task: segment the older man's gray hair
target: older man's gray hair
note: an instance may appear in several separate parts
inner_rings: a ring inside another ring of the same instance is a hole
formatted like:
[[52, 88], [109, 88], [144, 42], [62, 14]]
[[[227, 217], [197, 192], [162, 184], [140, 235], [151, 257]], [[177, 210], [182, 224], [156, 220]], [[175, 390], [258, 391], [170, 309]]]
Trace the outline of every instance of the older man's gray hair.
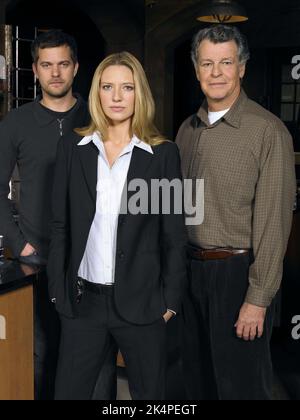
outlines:
[[191, 53], [192, 61], [196, 67], [198, 63], [198, 56], [199, 46], [202, 41], [207, 40], [215, 44], [228, 42], [233, 41], [237, 44], [238, 50], [238, 56], [240, 64], [245, 64], [250, 58], [250, 54], [247, 40], [245, 36], [234, 26], [222, 25], [214, 25], [201, 30], [195, 35], [193, 40]]

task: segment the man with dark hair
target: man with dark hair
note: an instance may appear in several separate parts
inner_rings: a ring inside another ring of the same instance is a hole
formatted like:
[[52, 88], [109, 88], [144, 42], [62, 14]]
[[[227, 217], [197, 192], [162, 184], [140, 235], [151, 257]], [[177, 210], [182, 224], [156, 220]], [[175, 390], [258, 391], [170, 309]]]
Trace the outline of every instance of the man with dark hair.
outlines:
[[78, 63], [78, 51], [76, 42], [74, 38], [68, 34], [60, 30], [50, 30], [40, 34], [32, 43], [31, 48], [32, 59], [35, 64], [38, 62], [40, 50], [57, 47], [64, 46], [68, 46], [70, 51], [70, 56], [74, 64]]
[[190, 117], [182, 124], [177, 137], [177, 143], [181, 152], [184, 177], [194, 179], [204, 179], [205, 187], [204, 197], [205, 217], [202, 225], [188, 226], [190, 277], [187, 297], [183, 309], [183, 361], [185, 380], [188, 397], [192, 399], [251, 400], [271, 400], [272, 374], [272, 365], [269, 345], [272, 329], [274, 298], [280, 286], [282, 277], [283, 261], [290, 232], [296, 188], [293, 145], [291, 137], [282, 122], [275, 116], [247, 97], [240, 84], [245, 73], [246, 63], [250, 56], [246, 38], [235, 27], [219, 25], [201, 30], [195, 37], [192, 49], [192, 58], [201, 88], [206, 98], [197, 114]]
[[[40, 83], [42, 94], [32, 102], [10, 112], [0, 124], [0, 232], [4, 235], [6, 242], [14, 257], [27, 264], [45, 265], [47, 260], [50, 232], [51, 210], [51, 195], [57, 144], [62, 135], [69, 132], [78, 126], [84, 126], [90, 121], [86, 104], [79, 95], [72, 93], [72, 84], [78, 70], [76, 41], [71, 37], [61, 31], [53, 30], [42, 34], [33, 42], [33, 70]], [[53, 399], [54, 384], [60, 328], [58, 316], [48, 297], [46, 276], [42, 273], [34, 287], [35, 323], [35, 395], [37, 399]], [[14, 221], [8, 196], [10, 179], [16, 163], [19, 170], [21, 183], [20, 187], [19, 220], [18, 226]]]

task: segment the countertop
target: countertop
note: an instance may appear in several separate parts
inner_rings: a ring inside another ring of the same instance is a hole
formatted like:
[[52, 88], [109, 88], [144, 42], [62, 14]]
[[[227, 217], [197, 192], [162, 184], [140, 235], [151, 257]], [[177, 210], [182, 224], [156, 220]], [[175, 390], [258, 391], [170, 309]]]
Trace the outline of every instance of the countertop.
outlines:
[[6, 260], [3, 266], [0, 262], [0, 295], [10, 292], [28, 285], [33, 283], [37, 275], [41, 270], [40, 268], [25, 265], [18, 262], [19, 261]]

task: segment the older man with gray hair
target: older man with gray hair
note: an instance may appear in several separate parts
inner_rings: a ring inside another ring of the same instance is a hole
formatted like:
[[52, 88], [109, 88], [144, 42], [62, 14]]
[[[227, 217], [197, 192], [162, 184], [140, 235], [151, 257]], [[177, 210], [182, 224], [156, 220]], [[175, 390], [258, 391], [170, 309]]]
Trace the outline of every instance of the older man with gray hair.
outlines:
[[197, 76], [206, 99], [197, 114], [190, 117], [182, 124], [177, 137], [177, 143], [181, 152], [183, 174], [186, 179], [205, 179], [205, 216], [202, 225], [188, 227], [190, 277], [188, 295], [183, 308], [183, 360], [185, 380], [188, 397], [192, 399], [245, 400], [271, 400], [272, 366], [269, 344], [272, 330], [274, 298], [281, 284], [283, 262], [291, 227], [293, 206], [296, 190], [293, 146], [291, 138], [286, 128], [278, 118], [247, 97], [240, 85], [250, 56], [246, 38], [233, 26], [217, 25], [201, 30], [195, 37], [192, 48], [192, 56]]

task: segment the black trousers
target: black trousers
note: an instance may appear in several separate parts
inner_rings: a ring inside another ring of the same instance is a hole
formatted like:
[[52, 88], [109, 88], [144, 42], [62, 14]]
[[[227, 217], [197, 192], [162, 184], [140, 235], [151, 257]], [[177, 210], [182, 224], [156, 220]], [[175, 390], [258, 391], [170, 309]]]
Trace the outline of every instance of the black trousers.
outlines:
[[245, 298], [249, 283], [248, 279], [250, 260], [250, 256], [235, 256], [226, 260], [204, 261], [190, 260], [189, 283], [188, 291], [184, 299], [181, 329], [181, 342], [184, 380], [188, 399], [197, 400], [270, 400], [272, 385], [272, 366], [270, 350], [270, 341], [272, 330], [273, 312], [272, 308], [268, 308], [265, 324], [265, 328], [263, 337], [252, 342], [246, 342], [237, 338], [234, 326], [238, 318], [239, 312]]
[[128, 323], [119, 316], [115, 307], [112, 288], [105, 288], [100, 295], [87, 290], [84, 291], [79, 308], [79, 317], [72, 319], [61, 316], [62, 330], [59, 360], [57, 374], [55, 400], [91, 400], [98, 376], [108, 352], [113, 346], [115, 350], [115, 361], [118, 347], [121, 351], [126, 365], [131, 396], [135, 400], [163, 400], [165, 393], [166, 358], [166, 325], [163, 317], [151, 325], [139, 326]]
[[[59, 350], [59, 346], [61, 329], [60, 320], [54, 306], [50, 301], [48, 293], [47, 275], [42, 271], [34, 285], [34, 370], [35, 400], [53, 400], [55, 393], [55, 381]], [[116, 392], [117, 376], [115, 358], [115, 348], [112, 346], [107, 353], [103, 366], [99, 373], [92, 397], [93, 400], [104, 400], [108, 399], [112, 400], [116, 399]]]
[[34, 285], [34, 370], [35, 400], [53, 400], [54, 396], [55, 376], [58, 357], [60, 330], [60, 320], [54, 306], [49, 299], [47, 279], [47, 275], [43, 272], [38, 275], [38, 278]]

